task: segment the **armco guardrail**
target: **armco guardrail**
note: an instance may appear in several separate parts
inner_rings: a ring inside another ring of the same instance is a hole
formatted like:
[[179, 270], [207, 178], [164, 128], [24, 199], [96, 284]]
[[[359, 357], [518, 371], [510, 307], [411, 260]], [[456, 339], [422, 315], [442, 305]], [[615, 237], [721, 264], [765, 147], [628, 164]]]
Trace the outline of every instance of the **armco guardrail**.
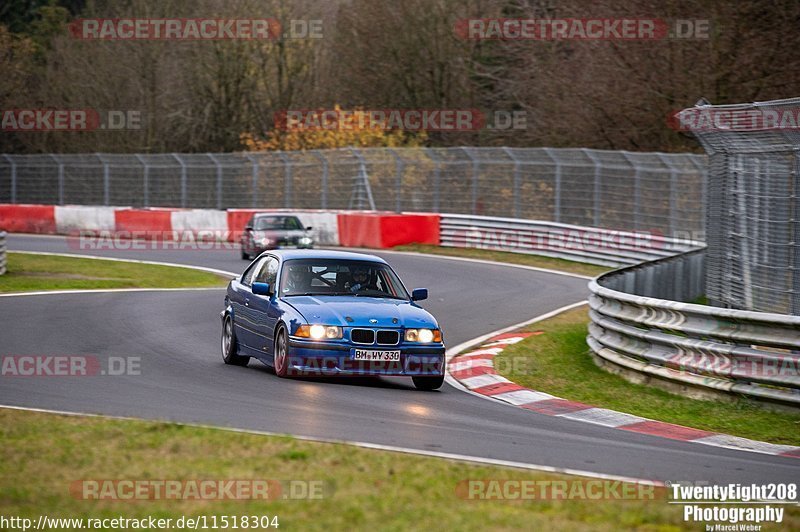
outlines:
[[0, 275], [6, 274], [7, 268], [6, 242], [6, 233], [1, 231], [0, 232]]
[[738, 394], [785, 405], [800, 406], [800, 316], [793, 316], [719, 308], [676, 301], [692, 300], [703, 294], [705, 250], [700, 249], [676, 256], [618, 270], [605, 274], [590, 282], [590, 324], [587, 342], [602, 363], [689, 388]]
[[542, 221], [452, 214], [442, 214], [440, 218], [440, 244], [447, 247], [476, 248], [541, 255], [581, 262], [616, 267], [630, 265], [682, 253], [703, 246], [701, 242], [674, 239], [647, 232], [620, 231]]

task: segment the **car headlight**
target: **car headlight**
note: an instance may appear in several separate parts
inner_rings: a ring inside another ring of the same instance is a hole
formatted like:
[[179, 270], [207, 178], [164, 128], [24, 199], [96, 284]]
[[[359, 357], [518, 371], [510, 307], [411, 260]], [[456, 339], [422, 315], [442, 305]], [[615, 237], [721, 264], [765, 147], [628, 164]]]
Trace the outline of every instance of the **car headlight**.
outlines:
[[298, 337], [309, 338], [314, 340], [333, 339], [339, 339], [343, 337], [342, 330], [340, 326], [328, 326], [316, 324], [312, 325], [300, 325], [294, 335]]
[[298, 242], [303, 245], [307, 245], [312, 243], [312, 239], [309, 237], [303, 237], [299, 238]]
[[407, 329], [405, 333], [405, 341], [410, 342], [428, 343], [435, 342], [442, 342], [442, 337], [440, 329]]
[[260, 239], [260, 244], [264, 246], [267, 246], [271, 244], [272, 242], [273, 241], [269, 238], [265, 238], [267, 237]]

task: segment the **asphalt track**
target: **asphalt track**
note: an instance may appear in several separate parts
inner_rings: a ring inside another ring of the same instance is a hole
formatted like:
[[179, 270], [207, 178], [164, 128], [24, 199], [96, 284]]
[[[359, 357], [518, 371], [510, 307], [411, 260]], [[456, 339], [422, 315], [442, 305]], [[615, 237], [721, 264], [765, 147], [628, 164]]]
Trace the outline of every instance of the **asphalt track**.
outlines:
[[[439, 392], [420, 392], [404, 379], [283, 380], [256, 361], [246, 368], [224, 366], [219, 351], [220, 321], [224, 289], [199, 291], [92, 293], [0, 298], [0, 355], [85, 355], [141, 358], [141, 375], [81, 377], [0, 377], [0, 404], [58, 410], [186, 422], [290, 434], [315, 438], [348, 440], [655, 480], [762, 483], [799, 481], [800, 460], [673, 441], [540, 414], [482, 399], [445, 385]], [[432, 298], [422, 304], [438, 317], [450, 346], [586, 298], [588, 291], [584, 279], [497, 265], [388, 253], [374, 253], [386, 257], [409, 287], [428, 286]], [[188, 264], [238, 272], [246, 265], [233, 251], [125, 250], [78, 250], [63, 237], [9, 235], [9, 250], [60, 252]]]

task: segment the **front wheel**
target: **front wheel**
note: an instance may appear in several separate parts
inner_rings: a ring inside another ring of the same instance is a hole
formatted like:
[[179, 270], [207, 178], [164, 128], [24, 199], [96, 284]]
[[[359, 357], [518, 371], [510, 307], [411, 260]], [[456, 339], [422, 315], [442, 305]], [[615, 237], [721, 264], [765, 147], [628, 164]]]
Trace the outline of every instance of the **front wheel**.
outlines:
[[224, 321], [221, 342], [222, 356], [225, 364], [245, 367], [249, 364], [250, 357], [245, 356], [241, 356], [237, 354], [238, 349], [237, 342], [233, 328], [233, 322], [230, 316], [226, 316]]
[[427, 376], [416, 376], [412, 377], [413, 382], [416, 388], [420, 390], [425, 390], [427, 391], [439, 389], [443, 385], [444, 381], [444, 375], [439, 376], [435, 376], [431, 377]]
[[287, 377], [288, 371], [288, 356], [287, 335], [283, 325], [278, 330], [275, 336], [273, 353], [274, 355], [274, 369], [277, 376], [283, 378]]

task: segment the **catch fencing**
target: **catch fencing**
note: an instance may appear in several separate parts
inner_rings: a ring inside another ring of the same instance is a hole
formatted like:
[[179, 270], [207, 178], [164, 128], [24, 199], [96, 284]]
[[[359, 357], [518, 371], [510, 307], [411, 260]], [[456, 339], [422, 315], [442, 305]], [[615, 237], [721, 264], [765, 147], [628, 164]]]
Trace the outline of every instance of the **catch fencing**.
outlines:
[[625, 152], [587, 149], [458, 147], [454, 148], [355, 148], [293, 152], [216, 153], [199, 154], [86, 154], [0, 155], [0, 203], [107, 205], [130, 205], [134, 207], [335, 209], [446, 213], [535, 220], [624, 231], [641, 231], [692, 240], [702, 240], [706, 162], [705, 155]]
[[707, 239], [708, 248], [706, 280], [709, 303], [715, 306], [789, 314], [800, 315], [800, 127], [800, 98], [786, 100], [723, 106], [701, 105], [685, 110], [679, 115], [703, 145], [709, 156]]
[[704, 264], [707, 252], [701, 249], [675, 256], [610, 272], [590, 282], [590, 323], [587, 343], [603, 364], [640, 374], [648, 382], [654, 379], [668, 381], [681, 387], [737, 394], [785, 405], [800, 406], [800, 353], [800, 317], [711, 307], [690, 302], [704, 294]]

